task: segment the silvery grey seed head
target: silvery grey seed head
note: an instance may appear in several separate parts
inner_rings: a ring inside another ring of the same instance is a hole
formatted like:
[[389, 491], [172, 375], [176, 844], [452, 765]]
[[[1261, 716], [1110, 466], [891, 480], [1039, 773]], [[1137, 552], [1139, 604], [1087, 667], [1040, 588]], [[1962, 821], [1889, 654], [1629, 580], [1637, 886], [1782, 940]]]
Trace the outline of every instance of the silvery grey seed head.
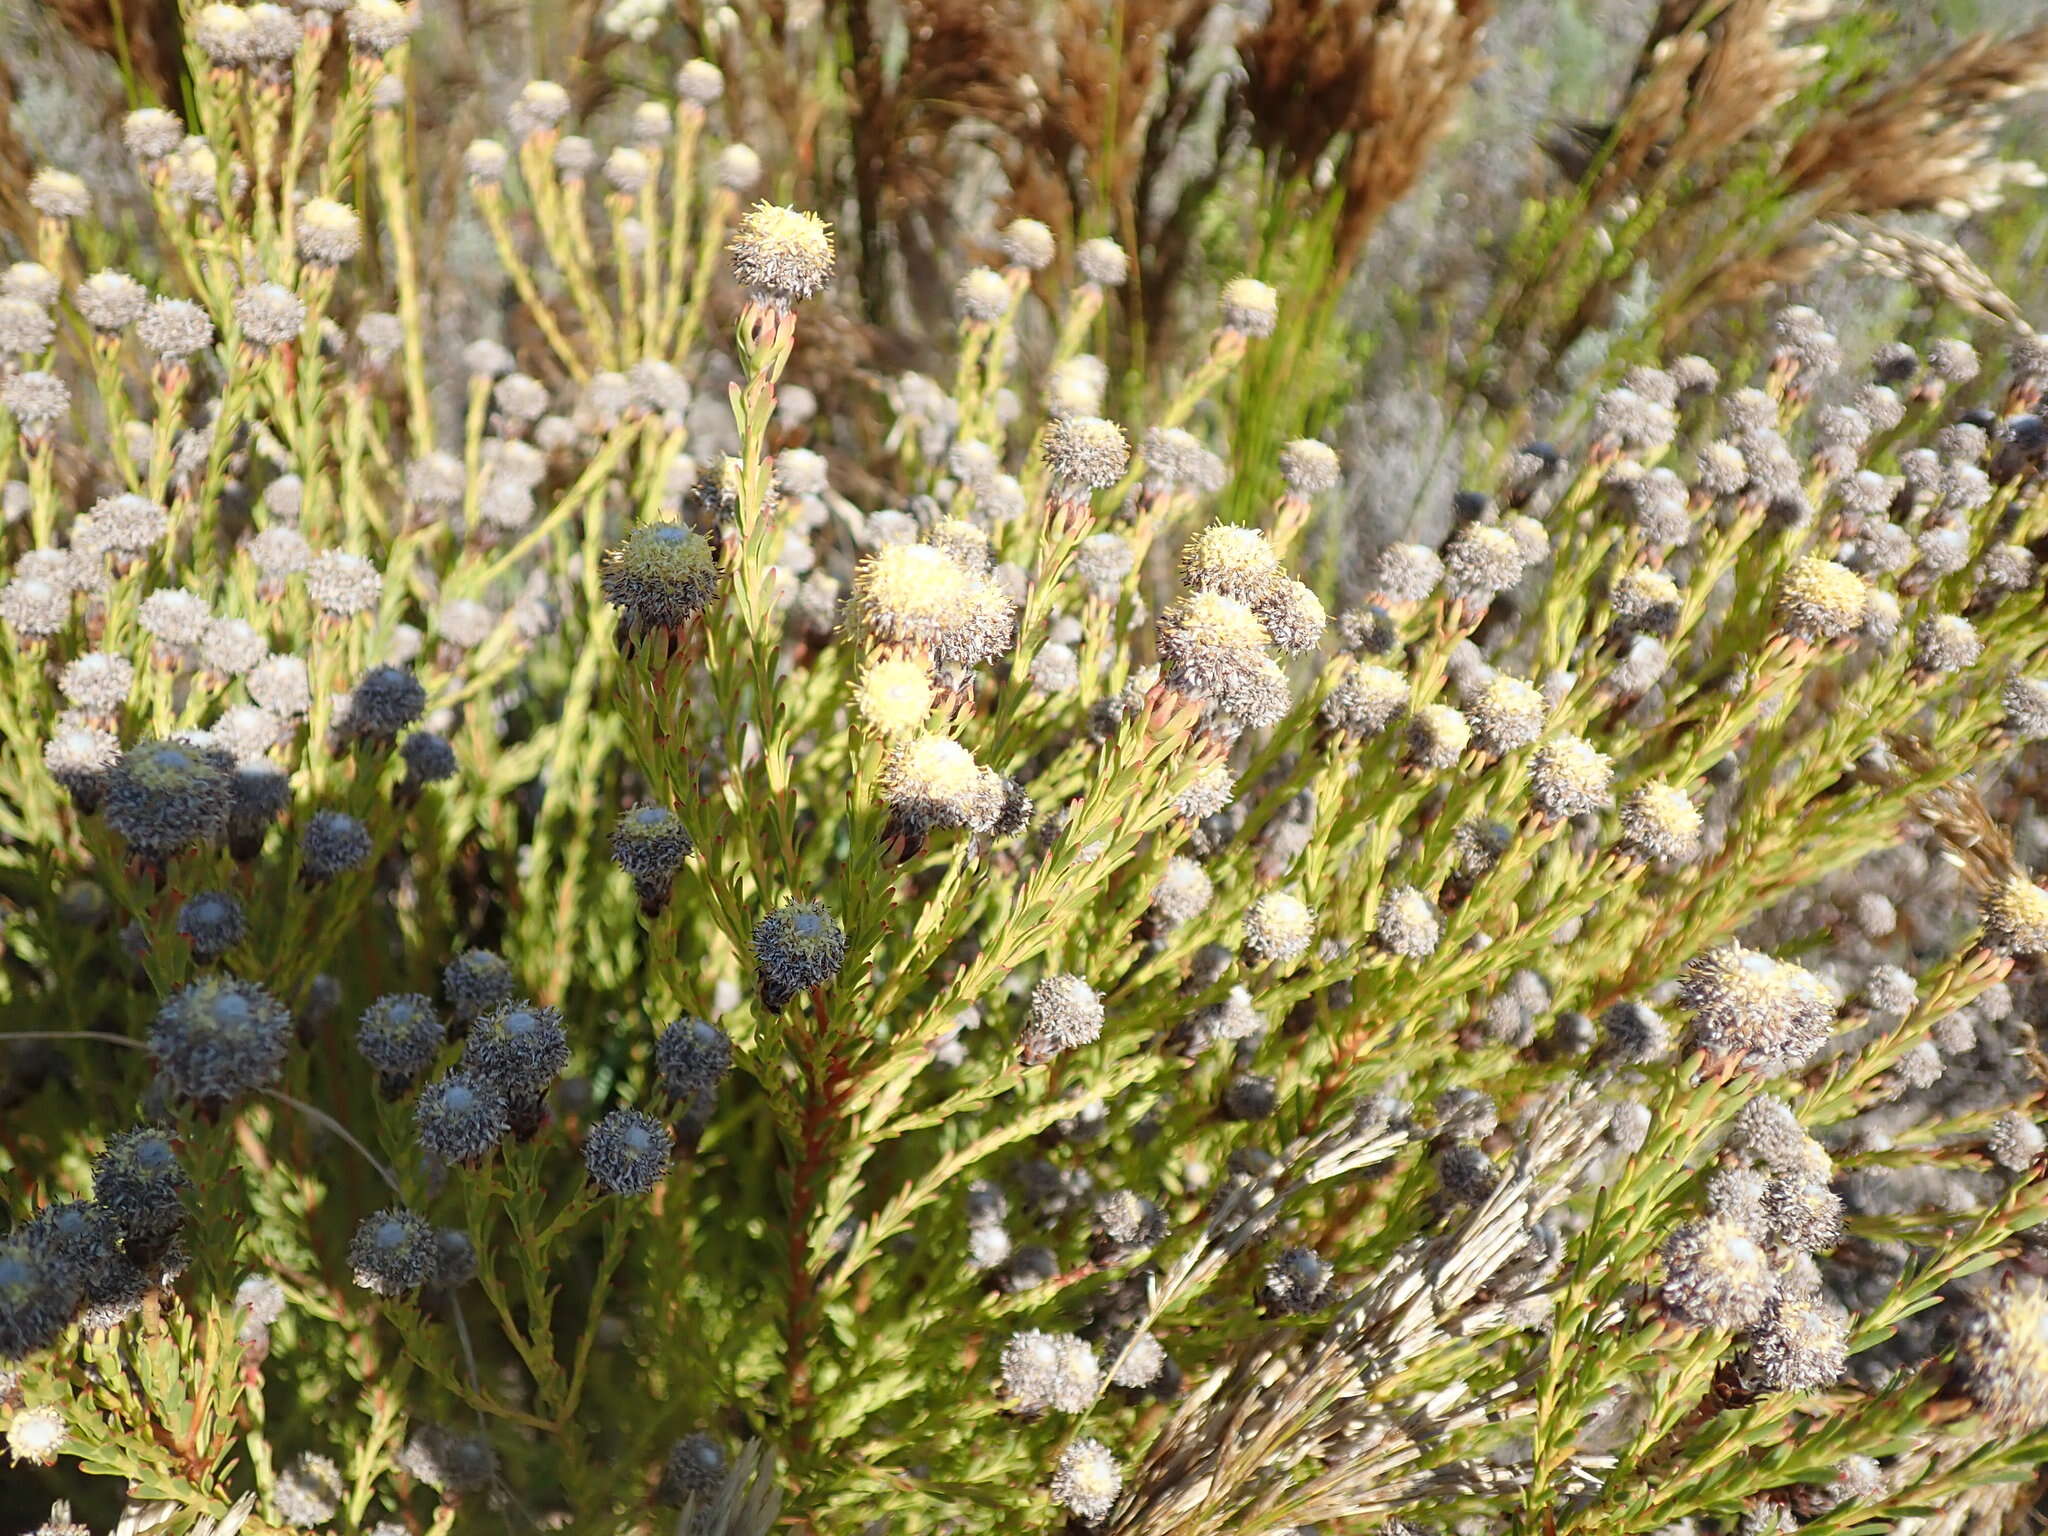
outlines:
[[259, 347], [274, 347], [298, 338], [305, 325], [307, 311], [306, 302], [290, 289], [274, 282], [262, 282], [243, 289], [234, 300], [233, 311], [243, 339]]
[[999, 273], [990, 268], [977, 268], [968, 270], [956, 283], [954, 291], [954, 309], [960, 319], [971, 324], [992, 325], [1009, 312], [1013, 297], [1008, 281]]
[[57, 784], [69, 793], [80, 810], [89, 814], [100, 807], [121, 749], [113, 733], [88, 726], [68, 726], [59, 729], [42, 748], [43, 764]]
[[545, 386], [527, 374], [512, 371], [500, 377], [493, 387], [492, 398], [495, 408], [505, 417], [516, 422], [529, 422], [538, 418], [548, 410], [549, 396]]
[[1225, 329], [1253, 339], [1269, 336], [1277, 324], [1278, 295], [1270, 285], [1246, 275], [1234, 278], [1224, 285], [1220, 295], [1221, 322]]
[[[414, 1133], [422, 1149], [449, 1165], [472, 1165], [483, 1159], [510, 1131], [506, 1096], [498, 1086], [477, 1072], [457, 1069], [442, 1076], [422, 1090], [413, 1106]], [[439, 1038], [426, 1050], [425, 1031], [416, 1043], [393, 1033], [376, 1038], [381, 1053], [399, 1064], [386, 1067], [383, 1061], [373, 1061], [389, 1079], [410, 1081], [438, 1054]], [[365, 1014], [364, 1033], [357, 1038], [369, 1056], [367, 1043], [372, 1016]]]
[[446, 1039], [446, 1027], [429, 998], [422, 994], [386, 994], [374, 1000], [362, 1013], [354, 1040], [359, 1053], [385, 1077], [411, 1082], [431, 1067]]
[[510, 350], [496, 340], [479, 337], [464, 346], [461, 356], [463, 367], [473, 377], [491, 379], [511, 373], [516, 367], [516, 361]]
[[201, 662], [209, 669], [227, 676], [241, 676], [251, 672], [269, 657], [268, 639], [246, 620], [217, 618], [209, 621], [200, 641], [199, 649]]
[[1958, 338], [1940, 338], [1929, 344], [1926, 352], [1929, 369], [1951, 385], [1965, 384], [1975, 378], [1981, 366], [1977, 350], [1968, 342]]
[[311, 683], [304, 659], [294, 655], [280, 654], [270, 656], [251, 669], [245, 676], [244, 684], [255, 703], [283, 720], [301, 719], [309, 712], [311, 704]]
[[73, 173], [47, 167], [37, 171], [30, 180], [26, 193], [29, 205], [45, 218], [59, 220], [83, 219], [93, 211], [91, 193], [85, 181]]
[[2006, 681], [2000, 698], [2005, 712], [2005, 726], [2019, 739], [2029, 741], [2048, 738], [2048, 679], [2022, 676], [2016, 676]]
[[181, 648], [196, 646], [202, 640], [206, 627], [212, 622], [212, 614], [203, 598], [185, 589], [158, 589], [144, 598], [137, 611], [137, 620], [143, 630], [170, 647]]
[[177, 990], [164, 1000], [150, 1029], [149, 1046], [168, 1091], [203, 1104], [218, 1104], [273, 1085], [279, 1079], [292, 1034], [290, 1013], [261, 985], [222, 977], [204, 977]]
[[1411, 886], [1396, 886], [1383, 893], [1380, 899], [1374, 930], [1375, 940], [1388, 951], [1403, 958], [1420, 959], [1434, 953], [1441, 934], [1441, 919], [1433, 903], [1419, 890]]
[[230, 893], [223, 891], [203, 891], [193, 895], [180, 905], [176, 920], [177, 932], [189, 942], [195, 958], [208, 963], [218, 959], [241, 942], [247, 931], [247, 922], [241, 903]]
[[511, 1101], [532, 1099], [543, 1093], [568, 1063], [569, 1049], [559, 1010], [516, 999], [496, 1006], [476, 1021], [466, 1038], [462, 1065], [494, 1085]]
[[23, 357], [37, 356], [49, 348], [55, 336], [55, 320], [44, 306], [26, 298], [0, 295], [0, 353]]
[[1301, 496], [1317, 495], [1334, 488], [1341, 478], [1341, 463], [1335, 450], [1314, 439], [1298, 439], [1283, 445], [1280, 456], [1281, 473], [1290, 491]]
[[2009, 1172], [2022, 1173], [2032, 1167], [2048, 1149], [2048, 1139], [2032, 1119], [2016, 1110], [2007, 1110], [1995, 1121], [1987, 1137], [1986, 1148], [1993, 1162]]
[[1100, 1365], [1094, 1350], [1084, 1341], [1071, 1334], [1054, 1334], [1028, 1329], [1012, 1337], [1001, 1352], [1000, 1367], [1003, 1395], [1027, 1413], [1050, 1409], [1068, 1413], [1082, 1412], [1092, 1405], [1100, 1383]]
[[368, 863], [374, 852], [374, 842], [368, 830], [359, 819], [345, 812], [326, 810], [315, 813], [306, 825], [299, 843], [300, 868], [306, 878], [315, 882], [324, 882]]
[[1798, 966], [1732, 943], [1694, 958], [1685, 968], [1680, 989], [1681, 1002], [1692, 1014], [1693, 1042], [1713, 1055], [1733, 1058], [1753, 1070], [1767, 1073], [1801, 1065], [1817, 1051], [1832, 1027], [1840, 1002], [1820, 978]]
[[71, 1260], [29, 1231], [17, 1231], [0, 1238], [0, 1361], [17, 1362], [51, 1347], [75, 1316], [84, 1297], [84, 1278]]
[[282, 582], [287, 576], [304, 571], [312, 559], [311, 551], [303, 535], [295, 528], [275, 524], [258, 531], [244, 547], [256, 569], [267, 581]]
[[425, 712], [426, 691], [410, 669], [385, 665], [371, 668], [363, 674], [350, 694], [350, 705], [344, 725], [350, 735], [387, 745]]
[[734, 279], [762, 303], [785, 309], [817, 293], [831, 280], [835, 259], [830, 229], [815, 214], [760, 201], [742, 216], [728, 250]]
[[791, 901], [769, 913], [756, 923], [752, 938], [757, 981], [762, 1003], [775, 1013], [800, 994], [823, 985], [837, 976], [847, 956], [844, 930], [821, 901]]
[[400, 746], [400, 755], [406, 766], [406, 782], [414, 786], [443, 782], [457, 776], [459, 763], [452, 744], [444, 737], [434, 732], [418, 730], [407, 734]]
[[181, 1195], [191, 1184], [166, 1133], [148, 1125], [110, 1137], [101, 1155], [94, 1159], [91, 1168], [94, 1203], [114, 1214], [129, 1243], [146, 1249], [164, 1246], [177, 1234], [185, 1219]]
[[0, 274], [0, 294], [9, 299], [25, 299], [49, 309], [63, 288], [55, 273], [39, 262], [15, 262]]
[[674, 82], [677, 95], [684, 101], [700, 108], [707, 108], [717, 102], [724, 93], [725, 83], [723, 72], [713, 63], [701, 58], [687, 61], [677, 69]]
[[405, 341], [404, 323], [398, 316], [384, 312], [373, 312], [361, 316], [356, 323], [354, 334], [357, 344], [371, 365], [381, 367], [400, 351]]
[[[343, 14], [349, 42], [358, 54], [381, 58], [401, 45], [411, 36], [419, 21], [417, 13], [399, 0], [353, 0]], [[315, 3], [334, 8], [333, 0], [315, 0]]]
[[1105, 1520], [1114, 1508], [1123, 1486], [1123, 1472], [1112, 1451], [1098, 1439], [1086, 1437], [1074, 1441], [1063, 1450], [1049, 1487], [1054, 1500], [1084, 1524], [1095, 1525]]
[[234, 1301], [236, 1314], [242, 1321], [245, 1340], [249, 1329], [268, 1329], [283, 1317], [289, 1305], [283, 1286], [271, 1276], [251, 1275], [242, 1280], [236, 1290]]
[[1309, 1247], [1295, 1246], [1284, 1249], [1264, 1270], [1260, 1296], [1272, 1311], [1281, 1314], [1299, 1314], [1316, 1311], [1327, 1297], [1332, 1276], [1331, 1267]]
[[563, 135], [556, 142], [552, 157], [555, 168], [565, 180], [579, 180], [587, 177], [597, 163], [597, 148], [589, 139], [580, 135]]
[[130, 154], [139, 160], [156, 161], [167, 157], [183, 143], [185, 136], [183, 123], [171, 113], [155, 108], [144, 108], [128, 113], [122, 123], [122, 136]]
[[1100, 1036], [1105, 1017], [1102, 999], [1082, 977], [1064, 973], [1043, 977], [1033, 987], [1027, 1021], [1020, 1041], [1028, 1059], [1039, 1060], [1090, 1043]]
[[362, 221], [355, 210], [333, 199], [314, 196], [298, 208], [295, 235], [298, 253], [302, 261], [316, 267], [334, 267], [349, 261], [360, 251], [363, 241]]
[[1775, 1292], [1772, 1267], [1758, 1237], [1738, 1222], [1722, 1215], [1683, 1224], [1670, 1235], [1663, 1248], [1665, 1275], [1661, 1293], [1664, 1307], [1674, 1318], [1693, 1327], [1739, 1329], [1757, 1324]]
[[727, 1473], [727, 1462], [723, 1451], [712, 1435], [698, 1432], [683, 1437], [672, 1446], [665, 1460], [655, 1494], [656, 1502], [677, 1508], [690, 1499], [709, 1500], [723, 1487]]
[[1129, 464], [1129, 446], [1121, 426], [1098, 416], [1078, 415], [1057, 418], [1047, 424], [1042, 447], [1044, 461], [1056, 481], [1075, 492], [1105, 489], [1116, 484]]
[[[289, 775], [273, 761], [259, 758], [236, 763], [232, 780], [229, 830], [231, 845], [238, 857], [244, 856], [238, 844], [244, 842], [259, 846], [264, 830], [281, 815], [290, 801]], [[257, 849], [253, 845], [248, 851], [252, 855]]]
[[658, 1185], [668, 1170], [675, 1140], [673, 1131], [660, 1120], [636, 1110], [618, 1109], [605, 1116], [591, 1131], [584, 1145], [585, 1167], [592, 1181], [606, 1193], [629, 1196], [646, 1195]]
[[462, 500], [467, 481], [466, 471], [460, 458], [443, 450], [433, 450], [409, 462], [405, 482], [408, 497], [422, 507], [445, 508], [457, 505]]
[[721, 1084], [733, 1064], [733, 1047], [729, 1036], [716, 1026], [694, 1016], [684, 1016], [666, 1026], [656, 1040], [655, 1063], [665, 1089], [679, 1101], [687, 1101]]
[[104, 809], [108, 825], [140, 856], [161, 860], [219, 837], [226, 828], [233, 760], [224, 749], [179, 741], [145, 740], [124, 752], [109, 776]]
[[1119, 244], [1107, 238], [1098, 237], [1083, 241], [1075, 250], [1075, 265], [1084, 282], [1103, 288], [1119, 288], [1126, 282], [1129, 272], [1129, 258]]
[[347, 1491], [340, 1469], [331, 1458], [305, 1451], [280, 1470], [272, 1487], [271, 1504], [279, 1520], [286, 1525], [302, 1528], [313, 1528], [329, 1523], [339, 1511]]
[[90, 715], [110, 717], [119, 711], [128, 698], [135, 676], [134, 666], [126, 656], [105, 652], [90, 652], [78, 657], [66, 665], [59, 674], [57, 686], [68, 702]]
[[364, 557], [328, 549], [314, 557], [306, 568], [305, 579], [307, 594], [323, 612], [336, 617], [346, 617], [366, 612], [376, 605], [382, 590], [382, 576], [375, 566]]
[[488, 1442], [480, 1437], [461, 1436], [441, 1426], [430, 1424], [417, 1428], [395, 1460], [401, 1469], [436, 1491], [457, 1493], [476, 1492], [489, 1487], [497, 1475], [498, 1459]]
[[396, 1297], [418, 1289], [432, 1278], [437, 1265], [438, 1247], [434, 1228], [425, 1219], [400, 1207], [390, 1207], [362, 1219], [348, 1248], [348, 1258], [356, 1284], [381, 1296]]
[[[1831, 1386], [1840, 1378], [1847, 1363], [1849, 1336], [1847, 1313], [1826, 1295], [1782, 1286], [1766, 1305], [1763, 1315], [1748, 1333], [1743, 1351], [1735, 1357], [1734, 1368], [1745, 1388], [1763, 1392], [1807, 1392]], [[1789, 1523], [1777, 1527], [1789, 1531]]]
[[1043, 223], [1035, 219], [1019, 218], [1006, 225], [1000, 234], [998, 242], [1007, 262], [1034, 272], [1043, 270], [1051, 264], [1056, 254], [1056, 244], [1052, 231]]
[[35, 437], [46, 432], [65, 416], [70, 407], [70, 389], [57, 375], [42, 370], [29, 370], [0, 378], [0, 406], [11, 414], [27, 436]]
[[517, 990], [517, 982], [507, 962], [490, 950], [471, 948], [455, 956], [442, 971], [443, 992], [458, 1022], [466, 1026], [473, 1023], [489, 1011], [511, 1001]]

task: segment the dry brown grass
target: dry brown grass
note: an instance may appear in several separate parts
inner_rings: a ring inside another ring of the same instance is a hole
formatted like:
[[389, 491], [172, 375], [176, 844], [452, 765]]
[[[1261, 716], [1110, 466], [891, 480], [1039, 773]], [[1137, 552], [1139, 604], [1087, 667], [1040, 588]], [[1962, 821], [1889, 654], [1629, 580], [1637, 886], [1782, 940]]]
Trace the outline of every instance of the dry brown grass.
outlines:
[[[914, 292], [941, 292], [939, 257], [957, 243], [946, 195], [977, 153], [992, 153], [1008, 185], [1007, 213], [1042, 219], [1065, 238], [1105, 231], [1134, 252], [1139, 277], [1128, 297], [1139, 331], [1157, 341], [1175, 322], [1169, 304], [1197, 251], [1198, 217], [1221, 182], [1260, 153], [1308, 217], [1331, 188], [1339, 194], [1333, 286], [1349, 272], [1382, 214], [1409, 190], [1481, 64], [1479, 43], [1493, 0], [1278, 0], [1261, 22], [1230, 31], [1211, 0], [853, 0], [843, 11], [852, 45], [849, 91], [863, 106], [850, 127], [864, 269], [876, 274], [895, 251]], [[869, 315], [879, 320], [895, 297], [869, 283]], [[1241, 80], [1229, 66], [1232, 49], [1244, 66]]]
[[2018, 303], [1954, 242], [1906, 228], [1884, 226], [1868, 218], [1849, 216], [1822, 227], [1823, 233], [1838, 243], [1839, 253], [1878, 274], [1910, 284], [1928, 294], [1954, 303], [1966, 310], [2019, 326], [2026, 321]]
[[1255, 140], [1283, 173], [1308, 179], [1327, 162], [1344, 202], [1336, 227], [1333, 281], [1348, 275], [1378, 219], [1410, 189], [1482, 64], [1480, 43], [1493, 0], [1356, 0], [1334, 5], [1307, 0], [1278, 0], [1265, 23], [1241, 39], [1240, 48], [1248, 75], [1244, 96]]
[[[948, 210], [948, 186], [956, 172], [949, 135], [966, 123], [986, 124], [988, 133], [1013, 143], [1030, 130], [1032, 110], [1019, 87], [1029, 68], [1030, 14], [1023, 0], [995, 0], [973, 5], [956, 0], [853, 0], [844, 9], [853, 53], [847, 89], [860, 108], [851, 118], [852, 176], [857, 203], [864, 300], [869, 318], [879, 321], [888, 314], [895, 294], [888, 256], [893, 232], [913, 290], [945, 290], [936, 266], [937, 253], [956, 240]], [[900, 26], [906, 41], [901, 63], [892, 69], [887, 41], [891, 25]]]
[[[1569, 126], [1549, 147], [1561, 167], [1578, 182], [1587, 207], [1653, 208], [1655, 221], [1639, 232], [1634, 254], [1665, 284], [1657, 324], [1662, 341], [1688, 330], [1707, 312], [1807, 279], [1833, 261], [1848, 258], [2000, 319], [2016, 318], [2014, 304], [1951, 241], [1898, 223], [1895, 216], [1931, 212], [1957, 217], [1993, 206], [2014, 186], [2039, 182], [2031, 163], [1998, 159], [1995, 144], [2015, 97], [2048, 84], [2048, 26], [2000, 40], [1972, 36], [1904, 77], [1801, 122], [1787, 121], [1786, 104], [1812, 83], [1820, 54], [1792, 40], [1794, 26], [1817, 13], [1805, 0], [1664, 0], [1612, 122]], [[1523, 358], [1551, 356], [1606, 320], [1613, 284], [1602, 279], [1562, 300], [1538, 287], [1512, 311], [1507, 328]], [[1553, 260], [1553, 275], [1570, 269], [1574, 252]]]
[[44, 0], [48, 17], [85, 46], [118, 61], [125, 54], [131, 72], [145, 94], [164, 104], [180, 100], [181, 34], [176, 0]]
[[2007, 104], [2020, 95], [2048, 84], [2048, 24], [2000, 42], [1981, 35], [1969, 38], [1899, 83], [1856, 105], [1824, 115], [1789, 146], [1780, 167], [1788, 192], [1811, 200], [1815, 216], [1935, 211], [1958, 217], [1998, 202], [2007, 186], [2039, 179], [2031, 163], [1998, 160], [1992, 150]]

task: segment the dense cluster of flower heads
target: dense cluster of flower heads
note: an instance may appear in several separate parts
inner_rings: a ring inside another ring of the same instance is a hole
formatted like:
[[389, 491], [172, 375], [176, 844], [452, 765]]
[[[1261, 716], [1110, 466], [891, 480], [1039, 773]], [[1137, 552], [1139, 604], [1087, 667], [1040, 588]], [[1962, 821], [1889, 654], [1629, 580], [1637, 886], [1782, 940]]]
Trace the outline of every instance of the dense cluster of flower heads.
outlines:
[[[1312, 438], [1231, 472], [1231, 384], [1285, 300], [1249, 274], [1222, 284], [1203, 352], [1113, 406], [1107, 342], [1127, 253], [1013, 220], [956, 286], [952, 375], [887, 380], [888, 430], [865, 437], [794, 371], [837, 258], [818, 215], [748, 198], [762, 167], [742, 143], [706, 152], [723, 78], [695, 60], [604, 149], [568, 131], [570, 93], [536, 80], [460, 162], [520, 325], [462, 348], [455, 418], [435, 406], [405, 179], [404, 4], [199, 6], [196, 122], [144, 108], [123, 134], [158, 220], [146, 277], [89, 265], [92, 196], [61, 169], [35, 177], [38, 249], [0, 281], [0, 473], [8, 509], [0, 817], [13, 946], [0, 1156], [28, 1193], [0, 1247], [0, 1401], [15, 1462], [109, 1476], [190, 1516], [378, 1531], [683, 1512], [689, 1530], [763, 1533], [786, 1507], [815, 1529], [1291, 1531], [1517, 1518], [1531, 1531], [1751, 1531], [1971, 1497], [2048, 1429], [2047, 1292], [2026, 1276], [2048, 1142], [2011, 1073], [2048, 936], [2029, 745], [2048, 736], [2039, 546], [2048, 536], [2048, 344], [2009, 337], [2001, 380], [1956, 338], [1850, 363], [1818, 314], [1786, 308], [1753, 386], [1694, 356], [1629, 368], [1557, 445], [1503, 435], [1499, 472], [1457, 497], [1442, 541], [1389, 544], [1340, 592], [1344, 463]], [[366, 275], [366, 209], [389, 243], [389, 296]]]

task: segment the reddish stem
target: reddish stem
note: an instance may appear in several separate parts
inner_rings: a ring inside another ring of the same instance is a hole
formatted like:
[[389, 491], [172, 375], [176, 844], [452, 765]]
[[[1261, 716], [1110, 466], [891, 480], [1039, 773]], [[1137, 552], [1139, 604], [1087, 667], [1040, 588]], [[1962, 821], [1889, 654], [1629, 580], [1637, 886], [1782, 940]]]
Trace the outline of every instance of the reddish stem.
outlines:
[[806, 1101], [798, 1159], [792, 1173], [791, 1206], [787, 1241], [789, 1293], [785, 1327], [785, 1373], [791, 1419], [790, 1440], [792, 1450], [800, 1455], [808, 1449], [809, 1435], [802, 1414], [811, 1401], [808, 1349], [815, 1289], [808, 1231], [817, 1196], [817, 1181], [829, 1162], [840, 1111], [850, 1094], [852, 1084], [846, 1063], [831, 1040], [831, 1024], [820, 989], [811, 993], [818, 1048], [827, 1052], [822, 1077], [812, 1081]]

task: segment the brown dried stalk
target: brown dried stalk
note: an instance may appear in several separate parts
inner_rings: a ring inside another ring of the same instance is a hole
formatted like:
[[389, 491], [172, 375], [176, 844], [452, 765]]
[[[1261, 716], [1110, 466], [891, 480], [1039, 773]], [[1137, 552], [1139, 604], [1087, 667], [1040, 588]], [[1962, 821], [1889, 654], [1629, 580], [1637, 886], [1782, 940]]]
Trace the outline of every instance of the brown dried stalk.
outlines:
[[[1913, 814], [1935, 834], [1948, 858], [1980, 894], [1999, 887], [2023, 873], [2008, 832], [1985, 802], [1975, 782], [1967, 778], [1953, 778], [1915, 797]], [[1892, 754], [1920, 776], [1938, 768], [1931, 749], [1917, 740], [1895, 737], [1890, 744]]]
[[1789, 146], [1781, 167], [1788, 191], [1810, 199], [1815, 217], [1934, 210], [1956, 218], [1998, 203], [2009, 185], [2039, 181], [2039, 171], [2029, 162], [1999, 161], [1991, 153], [2005, 105], [2022, 94], [2048, 86], [2048, 25], [1997, 43], [1985, 36], [1969, 38], [1904, 81], [1855, 106], [1825, 115]]
[[1881, 275], [1901, 281], [1975, 312], [2017, 325], [2026, 323], [2017, 303], [1955, 243], [1909, 229], [1889, 226], [1855, 215], [1821, 227], [1836, 252]]
[[1139, 255], [1140, 287], [1131, 295], [1147, 331], [1162, 330], [1169, 320], [1166, 302], [1181, 289], [1180, 275], [1192, 255], [1191, 224], [1223, 166], [1230, 129], [1221, 128], [1206, 174], [1175, 166], [1192, 148], [1185, 138], [1213, 81], [1217, 61], [1201, 57], [1200, 42], [1216, 0], [1065, 0], [1034, 64], [1031, 88], [1041, 107], [1009, 168], [1021, 208], [1070, 231], [1092, 221]]
[[[1401, 1393], [1395, 1384], [1407, 1366], [1461, 1335], [1503, 1323], [1509, 1315], [1489, 1290], [1527, 1290], [1524, 1301], [1542, 1299], [1542, 1280], [1518, 1275], [1535, 1221], [1567, 1192], [1591, 1155], [1607, 1117], [1587, 1090], [1575, 1088], [1538, 1107], [1512, 1167], [1487, 1199], [1455, 1227], [1409, 1244], [1340, 1307], [1332, 1322], [1316, 1335], [1282, 1327], [1249, 1344], [1236, 1365], [1196, 1385], [1151, 1447], [1107, 1528], [1118, 1536], [1218, 1536], [1364, 1516], [1424, 1498], [1471, 1490], [1513, 1469], [1473, 1465], [1421, 1468], [1431, 1449], [1461, 1428], [1498, 1418], [1517, 1389], [1482, 1398], [1460, 1382], [1427, 1394]], [[1216, 1248], [1231, 1248], [1228, 1236], [1211, 1232]]]
[[179, 101], [182, 70], [177, 0], [47, 0], [47, 15], [83, 45], [118, 61], [125, 51], [127, 65], [148, 96], [163, 102]]
[[[853, 57], [849, 94], [860, 106], [851, 119], [852, 173], [858, 213], [863, 298], [870, 321], [887, 319], [895, 292], [887, 256], [889, 232], [894, 231], [915, 291], [947, 291], [937, 271], [936, 253], [957, 245], [947, 195], [958, 172], [950, 136], [965, 124], [1014, 142], [1029, 131], [1034, 111], [1018, 86], [1028, 77], [1030, 18], [1020, 0], [969, 4], [959, 0], [854, 0], [845, 11]], [[901, 64], [891, 67], [890, 33], [899, 29], [905, 41]]]
[[1639, 54], [1615, 123], [1575, 126], [1551, 142], [1551, 153], [1575, 182], [1590, 173], [1603, 148], [1608, 150], [1588, 199], [1597, 207], [1623, 195], [1640, 195], [1685, 171], [1705, 166], [1758, 131], [1810, 79], [1818, 51], [1784, 43], [1785, 30], [1808, 13], [1792, 0], [1665, 0]]
[[1334, 183], [1345, 199], [1336, 229], [1333, 283], [1349, 273], [1379, 217], [1411, 187], [1481, 64], [1479, 46], [1492, 0], [1353, 0], [1334, 5], [1305, 0], [1278, 0], [1264, 24], [1244, 37], [1239, 46], [1248, 76], [1243, 95], [1254, 139], [1284, 175], [1310, 179], [1334, 153]]

